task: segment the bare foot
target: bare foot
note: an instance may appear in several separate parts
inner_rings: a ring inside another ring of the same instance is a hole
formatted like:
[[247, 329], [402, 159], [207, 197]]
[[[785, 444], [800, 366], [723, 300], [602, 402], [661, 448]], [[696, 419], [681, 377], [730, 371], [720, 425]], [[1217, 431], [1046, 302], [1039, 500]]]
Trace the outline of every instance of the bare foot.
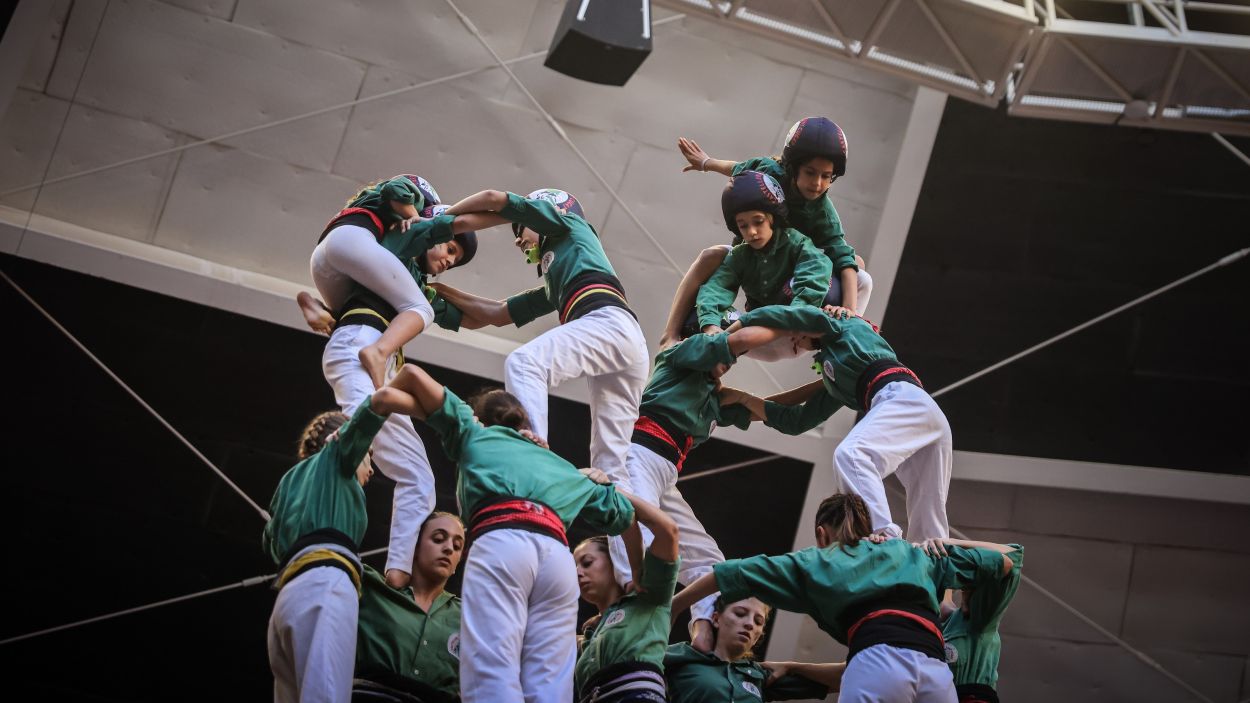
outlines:
[[388, 569], [385, 574], [385, 580], [390, 587], [398, 589], [408, 586], [410, 582], [411, 576], [407, 573], [398, 569]]
[[308, 292], [302, 292], [297, 295], [297, 302], [309, 327], [315, 332], [328, 335], [334, 330], [335, 321], [333, 316], [323, 303]]
[[386, 370], [390, 355], [383, 353], [376, 344], [363, 347], [358, 353], [358, 357], [365, 370], [369, 375], [375, 388], [380, 389], [385, 383]]

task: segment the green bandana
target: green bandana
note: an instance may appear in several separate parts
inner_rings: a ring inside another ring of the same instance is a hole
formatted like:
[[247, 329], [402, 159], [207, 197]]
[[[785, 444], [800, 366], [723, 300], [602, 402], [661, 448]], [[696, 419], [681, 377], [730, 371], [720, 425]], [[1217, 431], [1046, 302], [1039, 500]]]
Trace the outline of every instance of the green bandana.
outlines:
[[424, 198], [410, 179], [397, 177], [366, 188], [348, 204], [348, 208], [364, 208], [378, 216], [386, 228], [403, 220], [402, 216], [389, 205], [390, 200], [415, 205], [418, 211], [424, 207]]

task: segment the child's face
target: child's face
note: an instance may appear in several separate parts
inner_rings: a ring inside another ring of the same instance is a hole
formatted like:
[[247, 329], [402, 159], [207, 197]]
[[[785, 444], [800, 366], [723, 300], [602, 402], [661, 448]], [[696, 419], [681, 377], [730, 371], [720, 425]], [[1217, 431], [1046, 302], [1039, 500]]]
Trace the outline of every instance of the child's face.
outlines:
[[453, 240], [435, 246], [426, 252], [426, 272], [432, 275], [438, 275], [453, 267], [462, 257], [463, 251], [459, 243]]
[[812, 200], [822, 197], [831, 185], [834, 174], [834, 165], [831, 160], [820, 157], [815, 157], [802, 164], [798, 169], [795, 181], [796, 188], [805, 199]]
[[527, 250], [538, 245], [539, 241], [539, 237], [538, 233], [528, 228], [523, 228], [520, 235], [516, 240], [516, 246], [523, 251]]
[[754, 250], [760, 250], [770, 242], [773, 236], [773, 219], [772, 215], [763, 211], [751, 210], [738, 213], [734, 219], [744, 242]]

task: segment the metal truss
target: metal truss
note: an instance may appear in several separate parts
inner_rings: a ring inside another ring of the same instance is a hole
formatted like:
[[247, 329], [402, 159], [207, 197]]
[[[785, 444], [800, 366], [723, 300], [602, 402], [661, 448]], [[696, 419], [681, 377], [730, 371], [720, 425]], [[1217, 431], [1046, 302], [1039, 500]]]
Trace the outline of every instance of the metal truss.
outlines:
[[1230, 2], [1191, 2], [1184, 0], [948, 0], [659, 0], [661, 5], [714, 18], [744, 30], [883, 71], [991, 107], [1005, 101], [1012, 115], [1162, 128], [1250, 135], [1250, 5]]

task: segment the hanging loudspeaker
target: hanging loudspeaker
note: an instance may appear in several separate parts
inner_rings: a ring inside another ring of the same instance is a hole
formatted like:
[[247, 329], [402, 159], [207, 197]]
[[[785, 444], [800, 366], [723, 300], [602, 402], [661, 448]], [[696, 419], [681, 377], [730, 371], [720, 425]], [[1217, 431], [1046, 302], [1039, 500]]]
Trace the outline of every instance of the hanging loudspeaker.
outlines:
[[623, 86], [651, 52], [650, 0], [569, 0], [556, 31], [544, 65], [569, 76], [600, 84]]

